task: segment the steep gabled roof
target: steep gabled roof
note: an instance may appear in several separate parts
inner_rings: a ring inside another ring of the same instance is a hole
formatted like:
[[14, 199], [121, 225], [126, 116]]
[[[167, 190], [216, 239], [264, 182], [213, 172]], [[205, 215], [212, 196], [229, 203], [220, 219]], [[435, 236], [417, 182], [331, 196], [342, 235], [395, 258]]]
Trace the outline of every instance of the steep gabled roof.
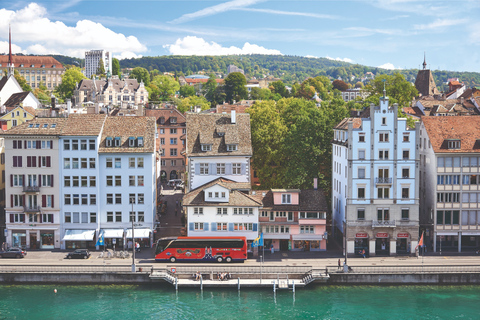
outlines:
[[12, 94], [6, 102], [5, 102], [4, 106], [7, 108], [9, 108], [19, 106], [19, 104], [23, 102], [25, 99], [30, 93], [30, 92], [26, 91], [28, 92], [24, 92], [16, 93]]
[[[145, 113], [147, 117], [148, 116], [155, 117], [157, 120], [157, 125], [164, 126], [173, 126], [171, 125], [185, 126], [186, 119], [184, 115], [177, 109], [172, 107], [172, 108], [168, 107], [170, 108], [152, 109], [145, 109]], [[177, 118], [176, 119], [176, 123], [173, 123], [169, 120], [173, 117]], [[163, 124], [159, 121], [163, 116], [164, 122]]]
[[327, 212], [328, 208], [326, 197], [324, 191], [320, 189], [305, 189], [299, 191], [299, 205], [293, 205], [289, 204], [285, 205], [274, 205], [273, 194], [275, 193], [271, 190], [265, 191], [260, 191], [256, 190], [254, 195], [251, 197], [261, 200], [263, 205], [263, 208], [275, 211], [308, 211]]
[[356, 129], [360, 128], [362, 124], [362, 118], [343, 118], [334, 128], [334, 129], [341, 130], [348, 130], [348, 124], [351, 120], [353, 123], [353, 128]]
[[61, 135], [78, 136], [98, 136], [102, 131], [103, 125], [106, 119], [107, 115], [105, 114], [70, 114], [67, 119], [67, 123]]

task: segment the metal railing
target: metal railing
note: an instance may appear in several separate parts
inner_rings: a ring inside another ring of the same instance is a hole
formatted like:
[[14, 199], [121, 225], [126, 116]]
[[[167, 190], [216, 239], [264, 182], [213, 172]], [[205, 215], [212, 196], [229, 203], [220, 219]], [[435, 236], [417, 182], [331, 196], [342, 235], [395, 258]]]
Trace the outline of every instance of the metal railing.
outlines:
[[23, 188], [23, 192], [33, 192], [38, 193], [40, 188], [39, 186], [24, 186]]
[[[416, 274], [420, 273], [433, 274], [456, 273], [480, 273], [480, 265], [431, 265], [387, 266], [358, 266], [350, 265], [349, 273], [362, 274]], [[340, 269], [338, 266], [327, 266], [326, 269], [328, 273], [334, 273], [343, 272], [343, 265]]]
[[169, 265], [165, 268], [169, 271], [173, 268], [175, 268], [175, 274], [193, 274], [197, 272], [204, 273], [209, 273], [213, 272], [215, 274], [221, 272], [239, 274], [304, 274], [308, 273], [312, 270], [312, 266], [243, 266], [230, 266], [220, 265], [198, 266], [173, 266]]
[[[111, 265], [81, 266], [77, 265], [75, 266], [53, 265], [0, 265], [0, 273], [72, 273], [76, 274], [89, 273], [131, 273], [132, 269], [131, 265]], [[138, 265], [136, 269], [142, 268], [142, 273], [148, 272], [150, 274], [152, 267], [151, 265]]]
[[378, 184], [391, 184], [392, 182], [392, 178], [390, 177], [379, 177], [375, 178], [375, 183]]
[[372, 222], [372, 227], [395, 227], [396, 225], [396, 221], [394, 220], [375, 220], [373, 221]]
[[24, 212], [39, 212], [41, 211], [40, 206], [24, 206]]

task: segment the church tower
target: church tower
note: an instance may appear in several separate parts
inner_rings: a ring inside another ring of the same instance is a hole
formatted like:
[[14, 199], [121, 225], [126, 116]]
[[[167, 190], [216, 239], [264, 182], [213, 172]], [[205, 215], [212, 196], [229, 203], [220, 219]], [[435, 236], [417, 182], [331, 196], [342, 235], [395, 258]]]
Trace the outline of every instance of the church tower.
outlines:
[[421, 96], [430, 96], [439, 95], [440, 93], [437, 88], [431, 70], [427, 69], [426, 57], [424, 53], [423, 70], [419, 70], [415, 82], [415, 86]]
[[12, 55], [11, 44], [11, 29], [9, 25], [9, 58], [7, 66], [8, 74], [7, 72], [7, 77], [13, 76], [14, 74], [14, 67]]

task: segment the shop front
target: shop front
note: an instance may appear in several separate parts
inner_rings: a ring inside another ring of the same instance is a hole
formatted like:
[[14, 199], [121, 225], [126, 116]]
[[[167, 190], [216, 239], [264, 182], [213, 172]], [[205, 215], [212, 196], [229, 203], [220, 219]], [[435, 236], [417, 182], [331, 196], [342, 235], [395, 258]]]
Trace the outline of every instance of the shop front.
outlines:
[[80, 248], [85, 249], [95, 249], [95, 243], [94, 238], [95, 234], [95, 230], [85, 230], [67, 229], [62, 240], [64, 243], [65, 249], [76, 249]]
[[54, 230], [41, 230], [40, 237], [40, 249], [54, 249], [55, 247], [55, 243]]
[[107, 248], [115, 250], [123, 250], [124, 246], [124, 230], [122, 229], [102, 229], [100, 233], [100, 234], [104, 234], [103, 235], [105, 246], [105, 248]]
[[12, 236], [11, 243], [11, 247], [17, 247], [26, 248], [27, 244], [27, 237], [26, 230], [12, 230]]
[[[150, 229], [141, 228], [137, 229], [135, 227], [134, 232], [135, 242], [139, 242], [140, 248], [147, 248], [151, 247], [151, 241], [150, 237], [151, 231]], [[127, 245], [129, 249], [131, 249], [132, 243], [132, 229], [127, 229], [126, 233]]]
[[304, 234], [296, 234], [292, 235], [292, 247], [292, 251], [326, 251], [326, 241], [322, 234], [318, 235], [314, 234], [310, 235]]
[[355, 234], [355, 248], [354, 246], [355, 254], [358, 255], [363, 256], [363, 250], [365, 250], [365, 256], [369, 256], [369, 237], [367, 232], [360, 232]]
[[404, 233], [399, 233], [397, 234], [396, 247], [396, 253], [399, 254], [408, 254], [410, 253], [410, 249], [409, 242], [410, 234], [406, 232], [402, 232]]
[[375, 245], [375, 254], [378, 256], [389, 256], [390, 254], [390, 249], [389, 234], [386, 232], [377, 232], [375, 236], [376, 240]]
[[476, 232], [467, 231], [463, 231], [462, 233], [461, 240], [461, 252], [477, 252], [480, 248], [480, 233]]

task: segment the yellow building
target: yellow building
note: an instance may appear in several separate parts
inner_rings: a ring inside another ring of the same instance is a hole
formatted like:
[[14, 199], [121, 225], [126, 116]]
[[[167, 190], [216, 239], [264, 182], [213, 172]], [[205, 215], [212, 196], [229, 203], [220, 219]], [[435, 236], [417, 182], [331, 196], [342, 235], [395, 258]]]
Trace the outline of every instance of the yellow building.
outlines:
[[7, 130], [11, 128], [21, 124], [27, 121], [29, 121], [35, 118], [35, 111], [33, 108], [29, 107], [24, 107], [18, 106], [8, 110], [8, 107], [6, 111], [6, 112], [2, 117], [1, 115], [0, 120], [6, 120], [7, 122]]

